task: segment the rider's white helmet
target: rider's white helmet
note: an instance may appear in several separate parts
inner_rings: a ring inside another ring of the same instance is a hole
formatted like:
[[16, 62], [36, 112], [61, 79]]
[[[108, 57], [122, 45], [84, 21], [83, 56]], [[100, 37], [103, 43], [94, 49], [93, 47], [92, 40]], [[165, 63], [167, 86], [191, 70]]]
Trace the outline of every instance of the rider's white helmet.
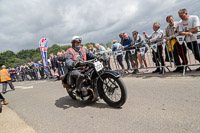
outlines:
[[82, 41], [82, 38], [78, 36], [73, 36], [71, 42], [71, 43], [80, 42]]

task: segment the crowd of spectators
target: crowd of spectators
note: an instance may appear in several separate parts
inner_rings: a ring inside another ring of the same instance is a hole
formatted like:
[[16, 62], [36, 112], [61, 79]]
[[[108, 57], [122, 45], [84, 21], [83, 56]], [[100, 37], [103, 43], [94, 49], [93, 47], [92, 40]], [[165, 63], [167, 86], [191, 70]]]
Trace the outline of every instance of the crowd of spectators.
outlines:
[[[152, 59], [155, 64], [156, 70], [151, 73], [158, 73], [162, 74], [165, 70], [165, 66], [167, 61], [174, 61], [176, 68], [173, 72], [182, 72], [187, 70], [188, 61], [187, 52], [187, 47], [193, 54], [195, 59], [200, 63], [200, 49], [197, 40], [194, 35], [199, 31], [200, 24], [199, 17], [195, 15], [189, 15], [187, 9], [183, 8], [178, 11], [178, 14], [181, 20], [179, 21], [174, 21], [173, 15], [168, 15], [166, 18], [167, 25], [164, 31], [160, 29], [161, 24], [158, 22], [153, 23], [153, 32], [148, 36], [146, 32], [142, 32], [144, 36], [140, 35], [137, 30], [132, 31], [132, 36], [129, 36], [128, 33], [119, 33], [120, 43], [115, 40], [113, 42], [114, 44], [112, 50], [115, 51], [119, 51], [119, 54], [117, 55], [117, 59], [122, 69], [130, 70], [130, 69], [134, 70], [133, 73], [134, 74], [138, 72], [138, 68], [145, 68], [143, 67], [149, 68], [145, 57], [145, 53], [152, 47]], [[181, 36], [179, 35], [185, 36], [185, 40], [184, 40], [183, 44], [180, 44], [176, 37]], [[125, 60], [127, 69], [123, 63], [123, 56], [121, 51], [126, 51]], [[200, 67], [195, 70], [200, 72]], [[162, 44], [166, 44], [166, 47], [164, 48]], [[164, 49], [166, 55], [164, 60]]]

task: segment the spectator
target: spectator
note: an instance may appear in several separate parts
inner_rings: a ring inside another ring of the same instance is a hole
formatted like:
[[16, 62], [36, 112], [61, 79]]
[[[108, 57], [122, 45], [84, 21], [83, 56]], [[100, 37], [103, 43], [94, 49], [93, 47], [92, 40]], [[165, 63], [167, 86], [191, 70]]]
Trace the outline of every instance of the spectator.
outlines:
[[4, 66], [3, 64], [2, 69], [0, 72], [0, 77], [3, 88], [2, 91], [4, 95], [6, 93], [7, 85], [8, 83], [9, 85], [12, 90], [16, 90], [15, 89], [12, 83], [9, 72], [8, 73], [8, 69], [7, 71], [5, 64]]
[[44, 79], [44, 66], [42, 62], [43, 61], [38, 61], [39, 69], [38, 67], [39, 70], [39, 74], [40, 72], [41, 79]]
[[51, 68], [53, 69], [54, 72], [54, 74], [55, 76], [57, 71], [58, 65], [56, 56], [54, 56], [52, 52], [50, 55], [51, 64]]
[[[148, 50], [149, 46], [146, 44], [145, 44], [143, 39], [141, 35], [137, 33], [139, 32], [135, 30], [135, 31], [132, 32], [134, 44], [135, 44], [137, 51], [137, 57], [140, 63], [140, 68], [144, 68], [144, 67], [145, 64], [145, 67], [148, 67], [147, 64], [145, 56], [145, 54]], [[145, 47], [145, 49], [144, 54], [141, 54], [140, 49], [138, 49], [143, 47]], [[143, 61], [144, 63], [144, 64], [143, 66]]]
[[32, 75], [34, 79], [34, 80], [38, 80], [38, 69], [39, 65], [37, 63], [31, 62], [32, 67], [33, 71], [32, 70]]
[[105, 60], [103, 63], [105, 67], [106, 65], [106, 68], [111, 69], [110, 64], [110, 59], [105, 53], [107, 52], [104, 46], [103, 46], [98, 43], [95, 44], [96, 52], [94, 52], [98, 55], [103, 55], [103, 56]]
[[102, 54], [106, 52], [106, 51], [105, 47], [101, 45], [98, 43], [95, 44], [96, 52], [94, 53], [98, 54]]
[[[193, 52], [195, 59], [199, 61], [200, 63], [200, 50], [199, 45], [198, 45], [196, 40], [193, 35], [194, 33], [198, 32], [200, 24], [199, 19], [199, 17], [195, 15], [189, 15], [187, 11], [187, 9], [183, 8], [178, 11], [179, 16], [181, 19], [180, 23], [179, 24], [179, 34], [181, 35], [185, 35], [186, 37], [186, 42], [189, 49]], [[196, 69], [196, 71], [200, 71], [200, 67]]]
[[65, 57], [65, 50], [62, 50], [61, 52], [63, 57]]
[[[123, 47], [122, 45], [122, 50], [130, 50], [132, 43], [131, 45], [132, 39], [132, 38], [127, 35], [129, 34], [125, 33], [123, 35], [122, 43]], [[127, 64], [127, 69], [130, 69], [130, 65], [129, 60], [130, 51], [126, 51], [125, 59]]]
[[[170, 50], [168, 51], [173, 51], [174, 61], [176, 66], [182, 65], [180, 64], [186, 65], [188, 64], [187, 55], [186, 57], [187, 53], [185, 44], [180, 45], [177, 40], [176, 38], [179, 34], [179, 22], [174, 22], [173, 16], [172, 15], [168, 15], [166, 18], [166, 21], [169, 23], [165, 30], [165, 32], [166, 38], [165, 36], [166, 41], [170, 41], [168, 43], [169, 46], [171, 43], [171, 48], [167, 48]], [[183, 70], [183, 67], [178, 67], [172, 72], [179, 72]], [[180, 62], [179, 55], [181, 59], [182, 59], [183, 63]]]
[[120, 47], [123, 46], [119, 43], [118, 42], [117, 40], [113, 40], [113, 44], [112, 51], [117, 51], [121, 53], [117, 55], [117, 60], [122, 68], [123, 69], [124, 69], [123, 60], [123, 56], [121, 52], [122, 52], [122, 48]]
[[123, 44], [123, 33], [121, 33], [120, 32], [119, 37], [121, 40], [120, 39], [120, 44]]
[[93, 44], [90, 44], [89, 46], [89, 50], [88, 51], [93, 54], [95, 54], [96, 50], [97, 49], [93, 47]]
[[15, 74], [15, 70], [16, 69], [12, 68], [9, 70], [11, 79], [14, 83], [16, 80], [16, 75], [15, 77], [16, 72]]
[[[64, 66], [65, 58], [63, 57], [61, 52], [58, 52], [57, 54], [58, 58], [57, 61], [58, 65], [58, 69], [59, 77], [62, 75], [64, 75]], [[59, 79], [59, 78], [58, 77], [58, 79]]]
[[[164, 72], [164, 68], [163, 68], [165, 65], [163, 57], [163, 46], [162, 48], [163, 40], [163, 32], [164, 31], [160, 30], [160, 23], [156, 22], [153, 24], [153, 28], [154, 32], [153, 31], [152, 35], [149, 36], [145, 33], [147, 32], [143, 32], [144, 35], [147, 40], [148, 38], [147, 43], [152, 44], [157, 44], [157, 51], [156, 53], [153, 49], [152, 51], [153, 57], [153, 61], [156, 65], [157, 69], [151, 73], [155, 73], [159, 72], [159, 74], [162, 74]], [[160, 68], [160, 62], [162, 67], [163, 66], [161, 70]]]

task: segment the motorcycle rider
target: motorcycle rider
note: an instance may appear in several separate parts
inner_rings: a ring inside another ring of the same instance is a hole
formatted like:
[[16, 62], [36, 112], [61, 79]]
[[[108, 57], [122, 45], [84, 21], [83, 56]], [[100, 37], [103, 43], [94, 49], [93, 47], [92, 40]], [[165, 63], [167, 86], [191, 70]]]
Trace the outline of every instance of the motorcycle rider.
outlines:
[[[80, 36], [75, 36], [73, 37], [72, 38], [71, 42], [72, 44], [72, 48], [69, 48], [66, 52], [65, 56], [66, 60], [65, 62], [66, 66], [66, 73], [69, 74], [69, 72], [71, 77], [68, 77], [71, 78], [75, 78], [76, 80], [76, 87], [78, 92], [85, 91], [80, 89], [82, 89], [82, 83], [84, 78], [84, 74], [81, 73], [80, 70], [72, 70], [72, 67], [76, 66], [79, 61], [84, 61], [95, 58], [97, 56], [89, 52], [88, 51], [85, 47], [81, 47], [81, 44], [82, 38], [78, 37]], [[66, 85], [66, 84], [65, 82], [64, 85]], [[68, 86], [65, 86], [65, 87], [66, 88]], [[70, 83], [66, 83], [68, 84]]]

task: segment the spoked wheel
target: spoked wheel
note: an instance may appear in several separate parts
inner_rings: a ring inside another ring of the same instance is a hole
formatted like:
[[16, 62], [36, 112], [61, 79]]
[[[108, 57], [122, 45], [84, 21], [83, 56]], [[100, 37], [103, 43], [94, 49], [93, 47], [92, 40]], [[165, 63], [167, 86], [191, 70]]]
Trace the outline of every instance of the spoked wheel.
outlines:
[[67, 91], [69, 95], [73, 100], [77, 100], [76, 97], [76, 95], [74, 91], [70, 89], [66, 88]]
[[103, 81], [105, 81], [103, 82], [105, 83], [101, 82], [100, 87], [104, 88], [101, 90], [103, 91], [102, 96], [103, 100], [108, 104], [113, 107], [121, 107], [126, 101], [127, 97], [127, 93], [125, 85], [121, 78], [117, 78], [111, 75], [106, 75], [102, 76]]

